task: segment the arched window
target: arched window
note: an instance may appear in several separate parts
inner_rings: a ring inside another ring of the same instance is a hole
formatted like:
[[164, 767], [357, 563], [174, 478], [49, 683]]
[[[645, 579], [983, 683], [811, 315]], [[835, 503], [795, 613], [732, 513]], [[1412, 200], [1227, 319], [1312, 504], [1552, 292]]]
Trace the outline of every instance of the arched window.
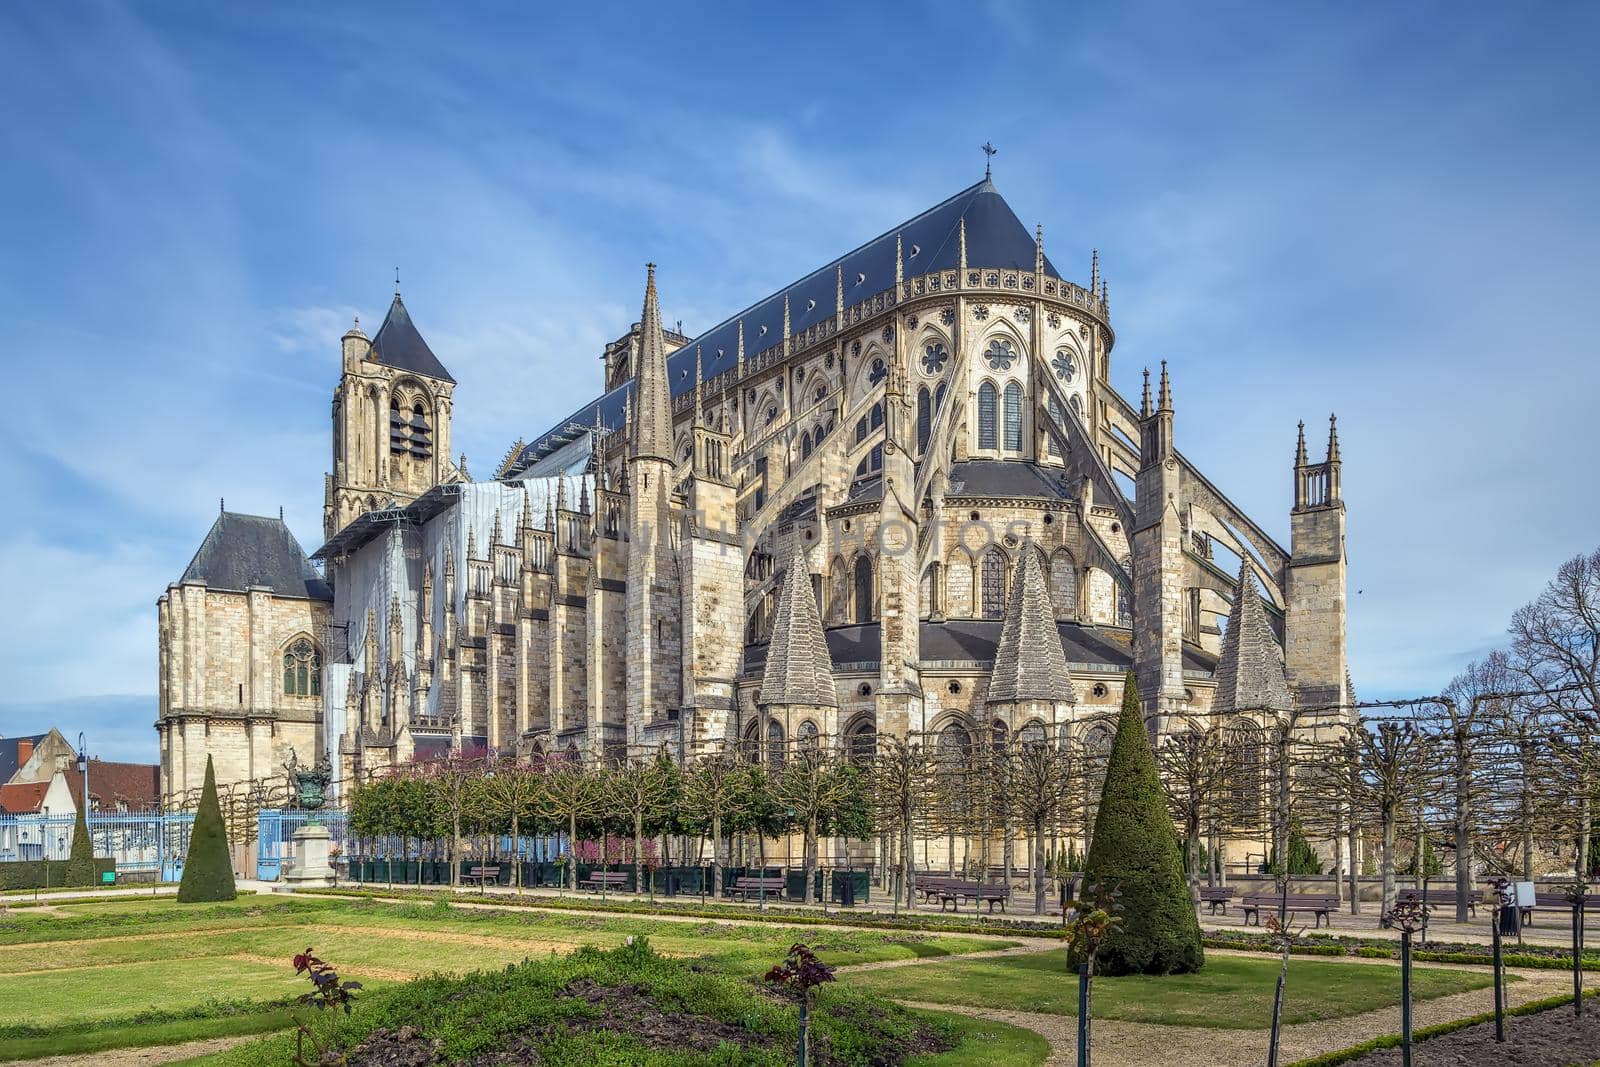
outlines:
[[[1060, 405], [1053, 393], [1048, 396], [1047, 403], [1048, 416], [1055, 427], [1065, 434], [1065, 422]], [[1063, 454], [1059, 443], [1053, 434], [1047, 434], [1049, 455], [1058, 457]]]
[[873, 565], [870, 556], [864, 553], [857, 557], [854, 570], [854, 596], [855, 602], [854, 621], [859, 624], [871, 622], [874, 617], [874, 598]]
[[1259, 826], [1261, 821], [1264, 779], [1263, 736], [1259, 728], [1247, 721], [1240, 720], [1228, 725], [1224, 735], [1224, 760], [1227, 778], [1227, 796], [1233, 810], [1232, 815], [1237, 827], [1248, 828]]
[[406, 419], [402, 412], [399, 400], [395, 398], [390, 400], [390, 447], [392, 453], [403, 454], [408, 450], [409, 438]]
[[819, 744], [819, 731], [815, 722], [808, 719], [801, 722], [797, 730], [796, 738], [798, 746], [804, 749], [815, 750]]
[[410, 451], [413, 456], [419, 458], [428, 458], [432, 453], [431, 428], [427, 420], [427, 412], [420, 400], [413, 404], [411, 418], [409, 423], [410, 435]]
[[283, 659], [283, 673], [284, 695], [303, 697], [321, 695], [321, 666], [320, 653], [308, 639], [300, 638], [285, 653]]
[[1018, 740], [1022, 747], [1027, 748], [1041, 747], [1047, 744], [1048, 736], [1045, 726], [1038, 720], [1031, 720], [1021, 728], [1018, 734]]
[[876, 733], [873, 719], [862, 717], [854, 721], [847, 730], [845, 739], [846, 755], [852, 762], [863, 763], [871, 761], [876, 756]]
[[1022, 451], [1022, 409], [1023, 401], [1021, 385], [1013, 380], [1005, 386], [1004, 397], [1005, 449], [1012, 451]]
[[939, 733], [936, 746], [937, 759], [942, 763], [955, 763], [963, 759], [970, 753], [972, 744], [969, 732], [960, 723], [949, 723]]
[[783, 726], [775, 719], [769, 719], [767, 726], [767, 761], [775, 767], [783, 766], [785, 754]]
[[809, 458], [813, 449], [813, 442], [809, 432], [803, 432], [801, 436], [800, 449], [802, 460]]
[[945, 382], [941, 381], [935, 388], [933, 402], [933, 407], [936, 412], [942, 408], [943, 402], [946, 394], [947, 386]]
[[875, 404], [870, 413], [871, 428], [875, 430], [880, 428], [884, 425], [885, 413], [884, 405], [881, 400], [879, 403]]
[[1084, 830], [1086, 839], [1092, 830], [1098, 805], [1104, 786], [1112, 743], [1111, 731], [1104, 724], [1097, 724], [1086, 732], [1083, 739]]
[[917, 450], [920, 455], [927, 447], [931, 431], [932, 407], [931, 395], [927, 387], [923, 386], [918, 389], [917, 398]]
[[1116, 625], [1120, 627], [1132, 628], [1132, 593], [1118, 584], [1115, 588], [1116, 600]]
[[978, 397], [978, 448], [983, 449], [998, 449], [998, 392], [992, 383], [984, 382], [980, 387]]
[[991, 546], [985, 553], [982, 561], [981, 578], [981, 598], [982, 616], [986, 618], [1001, 618], [1005, 615], [1006, 593], [1006, 558], [1004, 552], [997, 546]]
[[850, 587], [845, 564], [842, 558], [835, 557], [829, 569], [829, 588], [827, 606], [827, 619], [830, 624], [839, 624], [847, 621], [847, 614], [850, 597]]

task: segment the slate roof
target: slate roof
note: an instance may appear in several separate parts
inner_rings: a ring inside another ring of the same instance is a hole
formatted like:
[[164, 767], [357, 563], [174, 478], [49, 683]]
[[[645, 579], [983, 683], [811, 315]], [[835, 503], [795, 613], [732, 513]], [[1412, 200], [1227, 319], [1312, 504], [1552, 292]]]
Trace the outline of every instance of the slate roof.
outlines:
[[[742, 321], [747, 359], [783, 340], [785, 297], [789, 305], [790, 334], [798, 335], [835, 314], [837, 276], [842, 269], [846, 309], [895, 285], [896, 238], [900, 241], [904, 275], [910, 277], [959, 266], [959, 225], [965, 220], [967, 263], [974, 267], [1034, 270], [1036, 238], [1020, 220], [987, 177], [736, 314], [677, 349], [667, 360], [670, 386], [675, 397], [694, 388], [697, 350], [701, 353], [701, 376], [707, 380], [737, 366], [739, 328]], [[527, 445], [517, 463], [517, 470], [539, 458], [573, 426], [593, 428], [598, 404], [600, 421], [612, 430], [622, 425], [625, 399], [634, 387], [630, 381], [589, 402]], [[1045, 274], [1059, 279], [1061, 275], [1046, 257]]]
[[374, 359], [385, 365], [453, 383], [454, 379], [434, 354], [415, 326], [400, 296], [396, 293], [383, 323], [371, 342]]
[[1283, 651], [1273, 635], [1249, 560], [1241, 562], [1233, 613], [1228, 624], [1215, 674], [1216, 688], [1211, 710], [1218, 715], [1241, 710], [1287, 712], [1293, 707], [1285, 672]]
[[1040, 550], [1030, 540], [1024, 545], [994, 658], [987, 699], [989, 705], [1031, 701], [1077, 703], [1077, 694], [1071, 682], [1052, 603], [1045, 580]]
[[204, 581], [209, 588], [241, 592], [252, 586], [263, 586], [278, 595], [332, 601], [332, 589], [309, 561], [287, 525], [278, 518], [224, 512], [219, 515], [179, 582]]
[[[921, 621], [919, 628], [920, 655], [923, 662], [993, 663], [1003, 627], [1002, 619], [952, 619], [941, 622]], [[1132, 647], [1126, 632], [1062, 621], [1055, 623], [1069, 667], [1077, 664], [1126, 670], [1132, 666]], [[841, 664], [879, 661], [882, 637], [877, 623], [833, 627], [823, 631], [835, 669]], [[1204, 651], [1185, 644], [1183, 651], [1184, 668], [1210, 672], [1216, 668], [1216, 659]], [[761, 669], [768, 654], [768, 644], [746, 646], [745, 663], [749, 672]]]
[[17, 737], [0, 738], [0, 784], [5, 784], [17, 773], [23, 761], [18, 758], [18, 746], [21, 741], [30, 741], [35, 751], [49, 735], [41, 734], [39, 735], [25, 735]]
[[1032, 463], [1013, 460], [968, 460], [952, 464], [949, 475], [950, 483], [947, 497], [974, 496], [1007, 497], [1034, 499], [1062, 499], [1074, 496], [1064, 483], [1060, 469], [1047, 469]]
[[837, 696], [829, 648], [824, 638], [804, 548], [797, 543], [787, 565], [775, 607], [772, 634], [764, 667], [758, 702], [763, 705], [800, 705], [837, 707]]

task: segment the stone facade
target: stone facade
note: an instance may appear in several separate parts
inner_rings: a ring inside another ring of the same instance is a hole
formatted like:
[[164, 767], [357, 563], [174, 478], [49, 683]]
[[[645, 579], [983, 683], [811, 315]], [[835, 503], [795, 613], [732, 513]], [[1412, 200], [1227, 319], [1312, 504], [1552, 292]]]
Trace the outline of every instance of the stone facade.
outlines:
[[[257, 595], [272, 622], [254, 620], [249, 593], [176, 584], [163, 601], [163, 754], [190, 774], [198, 729], [226, 756], [227, 775], [250, 773], [320, 724], [321, 750], [335, 755], [339, 790], [377, 768], [454, 751], [572, 751], [613, 758], [665, 749], [682, 757], [741, 742], [751, 750], [813, 737], [869, 752], [877, 736], [1003, 730], [1099, 746], [1119, 704], [1124, 671], [1136, 671], [1154, 731], [1210, 718], [1225, 624], [1241, 591], [1231, 561], [1249, 560], [1272, 647], [1255, 630], [1245, 648], [1298, 702], [1345, 703], [1343, 515], [1335, 438], [1327, 464], [1298, 463], [1288, 551], [1241, 511], [1177, 449], [1172, 379], [1163, 366], [1158, 398], [1135, 409], [1110, 384], [1114, 333], [1097, 256], [1085, 284], [1067, 281], [986, 180], [694, 338], [663, 328], [653, 267], [639, 323], [606, 348], [603, 396], [509, 453], [492, 479], [476, 481], [446, 458], [453, 385], [397, 299], [378, 337], [343, 336], [323, 560], [334, 599], [294, 604]], [[803, 611], [805, 639], [826, 650], [832, 698], [761, 698], [769, 661], [790, 655], [800, 593], [809, 593], [820, 636]], [[321, 706], [288, 701], [253, 680], [298, 628], [327, 639]], [[1019, 681], [1039, 662], [1065, 681], [1039, 690]], [[224, 715], [228, 687], [246, 684], [238, 709]]]

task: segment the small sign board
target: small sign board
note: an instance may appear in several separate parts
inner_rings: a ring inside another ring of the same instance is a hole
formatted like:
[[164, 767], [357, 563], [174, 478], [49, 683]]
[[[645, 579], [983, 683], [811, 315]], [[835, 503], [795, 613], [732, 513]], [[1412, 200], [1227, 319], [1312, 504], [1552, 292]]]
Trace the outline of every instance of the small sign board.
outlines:
[[1513, 884], [1515, 892], [1515, 904], [1520, 908], [1532, 908], [1536, 906], [1535, 883], [1531, 881], [1518, 881]]

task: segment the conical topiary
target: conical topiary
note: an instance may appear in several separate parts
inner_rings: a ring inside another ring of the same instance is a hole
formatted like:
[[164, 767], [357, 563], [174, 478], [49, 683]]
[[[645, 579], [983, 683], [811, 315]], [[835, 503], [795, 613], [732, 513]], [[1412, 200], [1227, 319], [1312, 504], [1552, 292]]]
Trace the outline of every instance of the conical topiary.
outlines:
[[212, 760], [208, 755], [203, 791], [191, 833], [177, 899], [181, 902], [202, 902], [232, 900], [237, 896], [226, 833], [219, 806]]
[[91, 886], [97, 882], [92, 841], [86, 819], [87, 796], [85, 801], [78, 809], [69, 857], [63, 881], [65, 886]]
[[1108, 975], [1191, 973], [1204, 964], [1200, 930], [1171, 816], [1164, 801], [1155, 760], [1142, 717], [1135, 677], [1127, 674], [1116, 736], [1109, 759], [1083, 882], [1093, 892], [1113, 891], [1118, 895], [1108, 906], [1123, 922], [1104, 942], [1096, 961], [1096, 972]]

